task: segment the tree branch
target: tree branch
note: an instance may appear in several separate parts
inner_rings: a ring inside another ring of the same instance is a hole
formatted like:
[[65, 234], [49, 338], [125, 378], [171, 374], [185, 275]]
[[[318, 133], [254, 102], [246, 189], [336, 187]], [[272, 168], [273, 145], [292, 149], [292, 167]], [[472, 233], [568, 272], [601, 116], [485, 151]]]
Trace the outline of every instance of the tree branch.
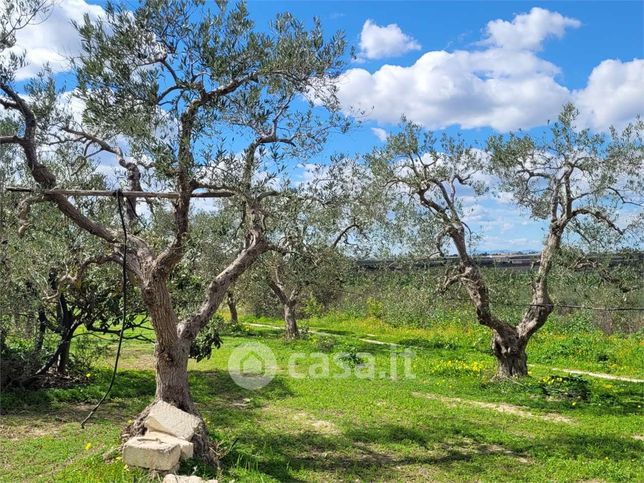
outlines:
[[225, 297], [231, 284], [236, 281], [239, 277], [258, 257], [269, 249], [269, 245], [262, 239], [242, 250], [234, 260], [219, 274], [215, 278], [207, 287], [205, 299], [198, 311], [183, 322], [179, 324], [178, 333], [180, 339], [192, 341], [196, 336], [200, 329], [206, 325]]
[[[56, 179], [54, 175], [46, 166], [39, 162], [36, 146], [36, 133], [37, 125], [35, 115], [24, 100], [6, 83], [0, 83], [0, 89], [6, 93], [17, 106], [17, 110], [22, 114], [25, 124], [25, 131], [24, 136], [18, 144], [22, 147], [28, 167], [35, 181], [44, 189], [53, 189], [56, 185]], [[87, 217], [63, 195], [55, 194], [46, 194], [45, 197], [55, 203], [62, 212], [81, 228], [90, 233], [111, 243], [116, 243], [118, 239], [116, 232], [97, 222]]]
[[331, 245], [331, 248], [335, 248], [346, 234], [352, 229], [354, 228], [359, 229], [359, 225], [355, 223], [353, 223], [342, 230]]
[[625, 232], [620, 228], [603, 212], [599, 210], [595, 210], [588, 208], [582, 208], [584, 207], [573, 210], [571, 213], [571, 219], [581, 215], [587, 215], [591, 216], [607, 225], [612, 229], [621, 235]]

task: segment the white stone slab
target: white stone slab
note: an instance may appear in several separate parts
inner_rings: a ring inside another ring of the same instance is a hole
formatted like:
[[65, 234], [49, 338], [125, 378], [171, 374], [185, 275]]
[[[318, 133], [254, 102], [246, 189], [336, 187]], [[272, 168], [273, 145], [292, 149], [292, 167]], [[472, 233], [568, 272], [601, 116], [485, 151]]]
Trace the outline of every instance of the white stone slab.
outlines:
[[175, 469], [179, 463], [181, 455], [181, 448], [179, 444], [161, 441], [157, 438], [149, 438], [145, 436], [137, 436], [129, 440], [124, 444], [123, 451], [123, 462], [128, 465], [163, 471], [169, 471]]
[[169, 474], [164, 477], [163, 483], [218, 483], [218, 480], [213, 479], [209, 480], [204, 480], [199, 477], [194, 475], [190, 476]]
[[190, 442], [165, 433], [154, 431], [148, 431], [145, 435], [146, 438], [157, 439], [161, 441], [166, 442], [170, 444], [178, 444], [181, 449], [181, 459], [187, 459], [193, 456], [194, 449], [194, 445]]
[[190, 441], [195, 433], [200, 423], [200, 419], [197, 417], [181, 410], [163, 401], [159, 401], [152, 406], [147, 418], [144, 422], [145, 427], [151, 431], [155, 431], [169, 434], [184, 440]]

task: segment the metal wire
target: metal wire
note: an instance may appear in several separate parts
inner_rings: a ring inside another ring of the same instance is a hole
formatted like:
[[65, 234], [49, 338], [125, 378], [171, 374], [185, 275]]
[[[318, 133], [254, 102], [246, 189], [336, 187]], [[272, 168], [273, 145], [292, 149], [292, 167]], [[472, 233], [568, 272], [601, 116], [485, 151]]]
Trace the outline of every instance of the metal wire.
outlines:
[[[520, 304], [505, 302], [490, 301], [491, 305], [526, 308], [529, 307], [541, 307], [564, 308], [569, 308], [582, 310], [601, 311], [609, 312], [618, 311], [644, 311], [644, 307], [596, 307], [579, 305], [559, 304], [555, 303], [551, 304]], [[359, 292], [335, 288], [325, 288], [328, 290], [337, 293], [360, 296], [373, 296], [373, 292]], [[447, 298], [443, 297], [444, 300], [452, 302], [462, 302], [469, 303], [470, 299], [460, 298]]]

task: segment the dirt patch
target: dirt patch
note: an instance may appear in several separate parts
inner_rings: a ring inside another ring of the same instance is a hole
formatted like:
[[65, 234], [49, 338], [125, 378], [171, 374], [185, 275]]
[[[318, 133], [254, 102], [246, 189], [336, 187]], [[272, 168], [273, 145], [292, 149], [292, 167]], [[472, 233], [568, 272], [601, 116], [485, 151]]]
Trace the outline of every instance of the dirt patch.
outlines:
[[[63, 408], [45, 411], [27, 410], [3, 415], [0, 421], [0, 437], [6, 438], [10, 440], [18, 440], [48, 436], [54, 436], [70, 425], [78, 425], [94, 406], [94, 404], [70, 404]], [[111, 421], [124, 423], [129, 415], [124, 414], [123, 408], [117, 403], [107, 403], [102, 406], [94, 418], [99, 419], [107, 419]]]
[[466, 446], [463, 448], [465, 453], [470, 451], [475, 454], [500, 454], [510, 456], [516, 459], [519, 463], [526, 464], [530, 464], [530, 459], [505, 447], [495, 444], [482, 444], [465, 438]]
[[152, 348], [138, 349], [132, 350], [128, 350], [125, 357], [119, 361], [119, 369], [142, 370], [153, 370], [155, 366], [155, 362], [153, 350]]
[[0, 424], [0, 437], [15, 441], [30, 438], [36, 438], [46, 436], [53, 436], [60, 432], [62, 428], [60, 424], [42, 422], [35, 424], [22, 424], [18, 423], [14, 424]]
[[326, 435], [336, 435], [341, 433], [338, 427], [333, 423], [329, 421], [318, 419], [313, 415], [304, 411], [285, 408], [266, 407], [261, 410], [277, 420], [280, 427], [289, 432], [313, 432]]
[[494, 403], [469, 400], [460, 398], [456, 398], [424, 393], [412, 392], [413, 397], [424, 398], [439, 401], [451, 407], [456, 407], [462, 405], [471, 406], [481, 408], [532, 419], [538, 419], [553, 422], [570, 424], [574, 423], [572, 419], [562, 415], [554, 413], [538, 414], [533, 413], [527, 408], [504, 403]]
[[551, 367], [550, 369], [576, 375], [584, 375], [596, 378], [629, 382], [636, 383], [644, 383], [644, 379], [633, 378], [624, 376], [619, 376], [608, 374], [577, 370]]

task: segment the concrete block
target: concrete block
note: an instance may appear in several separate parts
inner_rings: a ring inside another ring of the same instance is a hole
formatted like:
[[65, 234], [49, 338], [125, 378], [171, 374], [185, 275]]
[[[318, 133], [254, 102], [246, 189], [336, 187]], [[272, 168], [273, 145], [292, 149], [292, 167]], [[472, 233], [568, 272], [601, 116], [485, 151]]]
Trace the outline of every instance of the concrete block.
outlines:
[[163, 471], [169, 471], [175, 469], [179, 463], [181, 455], [181, 448], [179, 444], [162, 441], [157, 438], [149, 438], [145, 435], [132, 438], [125, 443], [123, 449], [123, 462], [128, 465]]
[[169, 434], [159, 432], [155, 431], [148, 431], [145, 435], [146, 438], [157, 439], [160, 441], [169, 443], [170, 444], [179, 444], [181, 451], [181, 459], [187, 459], [193, 457], [194, 448], [193, 443], [176, 437]]
[[200, 418], [185, 412], [163, 401], [159, 401], [152, 406], [148, 416], [144, 422], [145, 427], [151, 431], [166, 433], [187, 441], [190, 441], [195, 433], [200, 423]]
[[218, 480], [210, 479], [212, 480], [205, 480], [199, 477], [194, 475], [190, 476], [169, 474], [164, 477], [163, 483], [218, 483]]

